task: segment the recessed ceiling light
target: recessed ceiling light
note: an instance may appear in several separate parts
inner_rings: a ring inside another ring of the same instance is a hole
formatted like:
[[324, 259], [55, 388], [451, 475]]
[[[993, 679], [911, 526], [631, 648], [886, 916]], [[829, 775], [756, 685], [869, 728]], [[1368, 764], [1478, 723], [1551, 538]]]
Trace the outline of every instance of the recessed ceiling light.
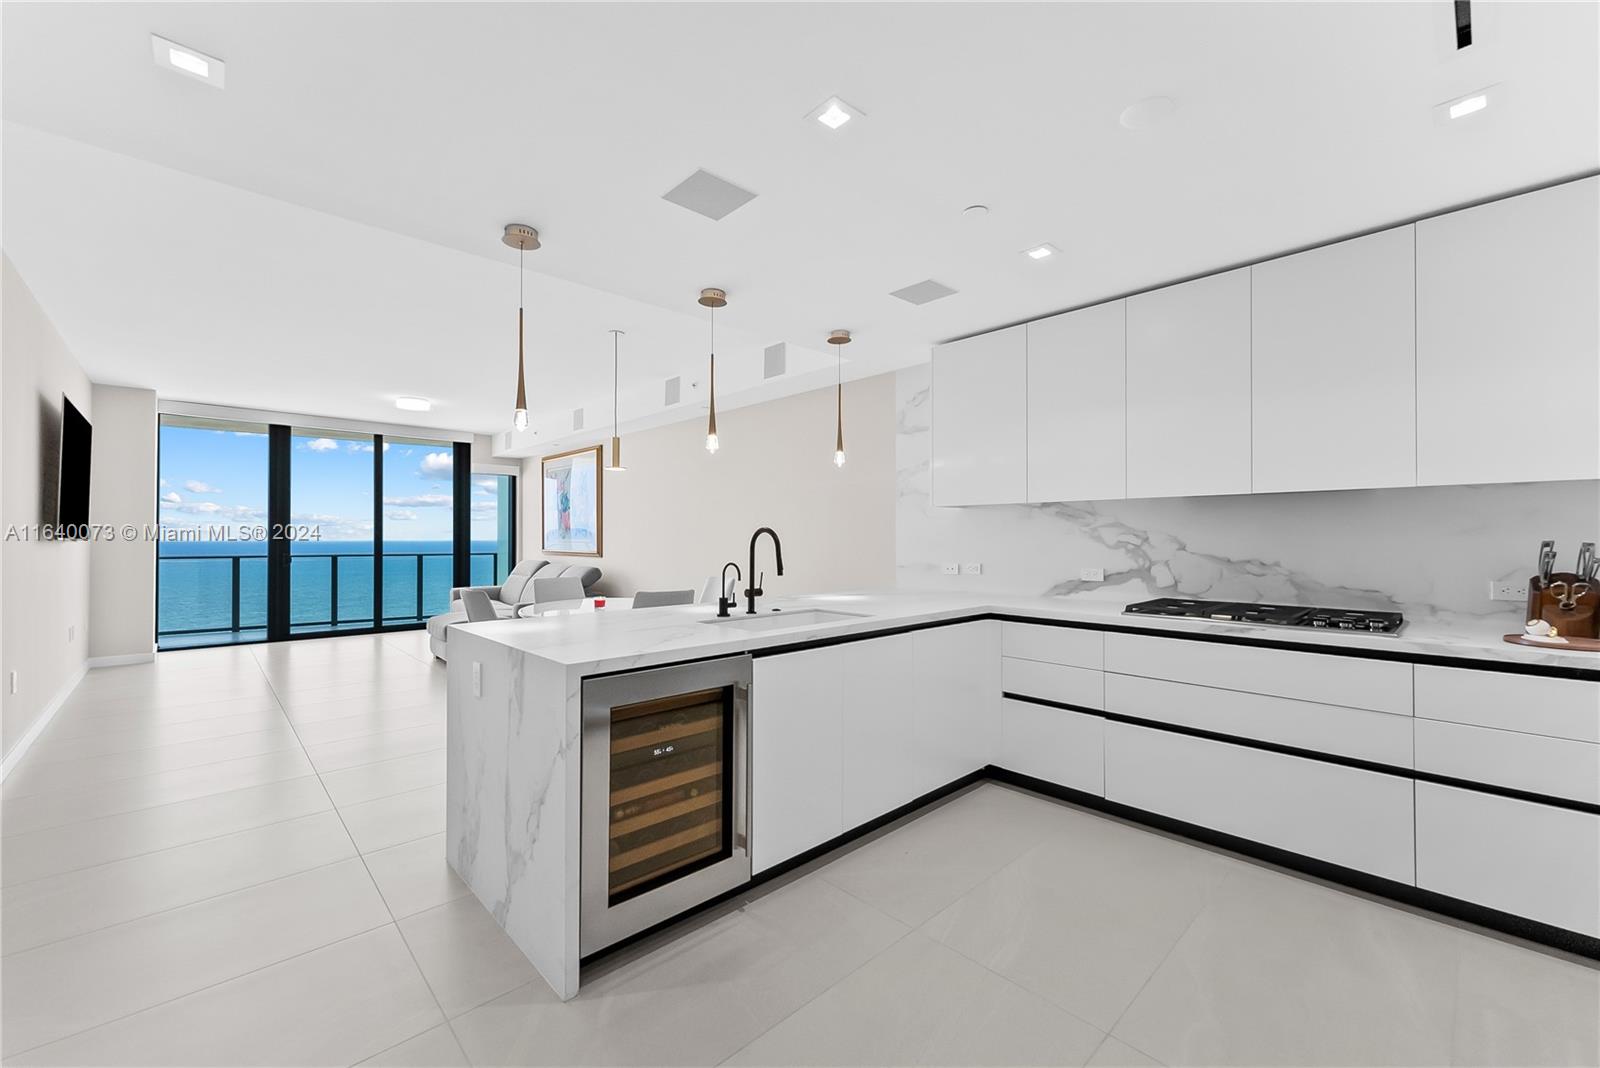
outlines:
[[1052, 258], [1061, 251], [1052, 244], [1044, 243], [1024, 250], [1024, 255], [1035, 261], [1044, 261]]
[[1437, 105], [1433, 109], [1436, 122], [1447, 123], [1486, 110], [1492, 98], [1498, 101], [1502, 94], [1498, 84], [1481, 88]]
[[173, 41], [151, 34], [153, 60], [157, 66], [183, 75], [220, 89], [224, 87], [225, 65], [221, 60], [204, 54]]
[[425, 412], [431, 410], [431, 402], [423, 398], [411, 397], [398, 397], [395, 402], [396, 407], [401, 410]]
[[1448, 114], [1451, 119], [1456, 119], [1483, 109], [1488, 106], [1488, 95], [1480, 93], [1467, 97], [1448, 106]]
[[811, 112], [808, 116], [831, 130], [837, 131], [855, 119], [866, 117], [864, 113], [835, 96], [828, 99]]

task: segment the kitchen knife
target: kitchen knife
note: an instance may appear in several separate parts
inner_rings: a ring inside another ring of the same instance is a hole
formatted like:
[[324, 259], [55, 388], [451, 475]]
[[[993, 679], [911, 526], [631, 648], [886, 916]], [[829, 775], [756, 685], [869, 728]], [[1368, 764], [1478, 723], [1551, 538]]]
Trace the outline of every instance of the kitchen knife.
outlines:
[[1586, 581], [1593, 569], [1595, 542], [1583, 542], [1580, 547], [1574, 570], [1577, 581]]
[[1556, 552], [1555, 547], [1556, 543], [1552, 540], [1546, 540], [1541, 543], [1539, 556], [1538, 573], [1541, 586], [1548, 586], [1554, 566]]

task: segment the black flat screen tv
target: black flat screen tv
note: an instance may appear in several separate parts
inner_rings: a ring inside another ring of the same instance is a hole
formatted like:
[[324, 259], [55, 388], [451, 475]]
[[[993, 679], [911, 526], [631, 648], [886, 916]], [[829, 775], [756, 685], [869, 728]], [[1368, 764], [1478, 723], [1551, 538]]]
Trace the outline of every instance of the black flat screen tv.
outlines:
[[63, 397], [56, 524], [58, 537], [72, 540], [88, 538], [92, 426], [67, 397]]

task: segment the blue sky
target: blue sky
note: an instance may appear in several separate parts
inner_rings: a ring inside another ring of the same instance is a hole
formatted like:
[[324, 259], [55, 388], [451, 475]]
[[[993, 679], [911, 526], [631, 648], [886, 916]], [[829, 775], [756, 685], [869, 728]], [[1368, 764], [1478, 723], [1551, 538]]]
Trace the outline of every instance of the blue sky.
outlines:
[[[265, 524], [267, 493], [267, 435], [263, 432], [222, 428], [165, 425], [161, 426], [159, 487], [161, 524], [166, 528], [227, 526], [236, 538], [241, 527]], [[368, 438], [331, 432], [295, 431], [292, 454], [291, 505], [292, 523], [317, 528], [323, 541], [369, 541], [372, 536], [373, 442]], [[449, 541], [452, 535], [452, 457], [450, 443], [400, 440], [384, 442], [384, 541]], [[495, 485], [486, 475], [473, 479], [472, 540], [495, 540]]]

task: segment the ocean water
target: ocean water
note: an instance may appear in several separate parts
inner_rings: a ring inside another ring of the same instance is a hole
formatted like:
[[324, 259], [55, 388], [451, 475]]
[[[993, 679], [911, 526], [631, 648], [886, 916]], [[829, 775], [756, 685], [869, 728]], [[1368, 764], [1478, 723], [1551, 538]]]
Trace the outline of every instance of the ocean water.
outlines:
[[[238, 560], [239, 627], [261, 628], [266, 626], [266, 545], [261, 542], [169, 542], [160, 544], [158, 558], [158, 633], [231, 628], [235, 556]], [[373, 546], [372, 541], [326, 542], [293, 546], [290, 574], [290, 626], [307, 630], [331, 623], [336, 602], [338, 626], [370, 625], [373, 612]], [[453, 578], [449, 541], [389, 541], [385, 543], [382, 587], [384, 620], [393, 623], [418, 619], [418, 561], [421, 557], [422, 618], [445, 611]], [[472, 542], [471, 583], [491, 584], [496, 576], [495, 542]], [[501, 575], [510, 563], [500, 563]]]

